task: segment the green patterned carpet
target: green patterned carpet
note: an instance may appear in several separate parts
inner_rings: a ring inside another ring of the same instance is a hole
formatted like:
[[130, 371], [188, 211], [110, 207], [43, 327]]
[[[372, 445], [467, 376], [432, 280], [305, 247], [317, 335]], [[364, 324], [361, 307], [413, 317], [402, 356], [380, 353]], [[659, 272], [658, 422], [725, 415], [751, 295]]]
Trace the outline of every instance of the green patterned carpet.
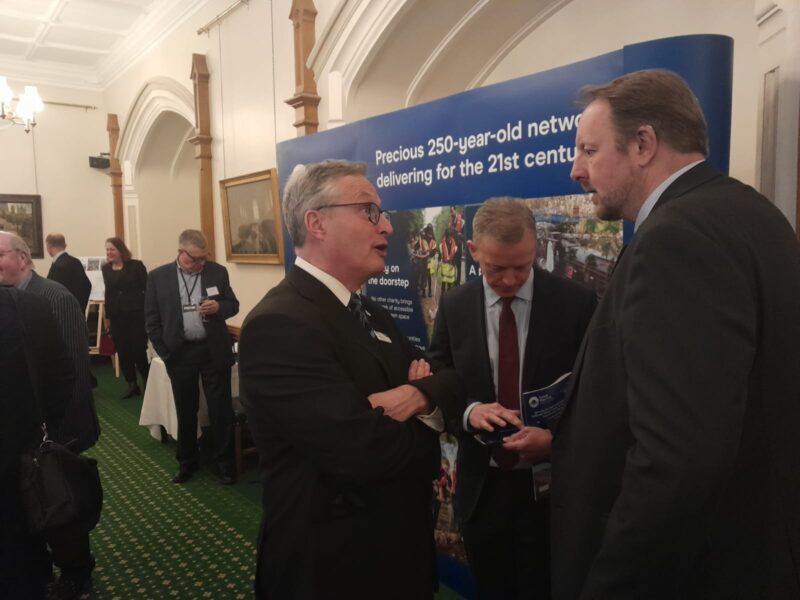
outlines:
[[[97, 457], [104, 488], [104, 507], [100, 523], [90, 536], [96, 563], [91, 593], [83, 598], [125, 600], [200, 599], [229, 600], [253, 598], [257, 530], [260, 518], [260, 485], [254, 460], [249, 462], [241, 480], [234, 486], [222, 486], [209, 471], [201, 469], [187, 484], [173, 485], [170, 480], [177, 468], [174, 442], [163, 444], [151, 437], [147, 429], [138, 425], [142, 397], [121, 401], [126, 388], [124, 380], [116, 379], [108, 363], [97, 363], [92, 367], [99, 383], [94, 393], [102, 431], [100, 442], [86, 454]], [[443, 587], [436, 600], [459, 599], [458, 595]], [[376, 591], [375, 598], [381, 598], [380, 591]]]
[[130, 599], [197, 598], [229, 599], [251, 598], [255, 566], [255, 543], [260, 515], [259, 497], [260, 491], [255, 465], [251, 462], [237, 486], [221, 486], [209, 471], [201, 471], [186, 485], [173, 485], [170, 480], [177, 467], [174, 457], [175, 443], [161, 444], [137, 423], [142, 399], [120, 400], [125, 388], [124, 381], [115, 379], [109, 366], [96, 366], [94, 370], [99, 382], [95, 395], [102, 431], [99, 443], [88, 454], [98, 458], [105, 496], [101, 522], [92, 534], [92, 548], [97, 562], [91, 598], [126, 600]]

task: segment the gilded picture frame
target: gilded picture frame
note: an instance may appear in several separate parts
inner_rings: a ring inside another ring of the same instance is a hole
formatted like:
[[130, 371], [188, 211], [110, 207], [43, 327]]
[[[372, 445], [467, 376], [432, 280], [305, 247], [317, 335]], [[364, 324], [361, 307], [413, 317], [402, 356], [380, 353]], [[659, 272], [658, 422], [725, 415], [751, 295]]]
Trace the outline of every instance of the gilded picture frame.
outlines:
[[254, 173], [221, 180], [220, 185], [226, 253], [226, 261], [234, 263], [267, 264], [284, 264], [284, 256], [282, 227], [277, 172], [274, 168]]

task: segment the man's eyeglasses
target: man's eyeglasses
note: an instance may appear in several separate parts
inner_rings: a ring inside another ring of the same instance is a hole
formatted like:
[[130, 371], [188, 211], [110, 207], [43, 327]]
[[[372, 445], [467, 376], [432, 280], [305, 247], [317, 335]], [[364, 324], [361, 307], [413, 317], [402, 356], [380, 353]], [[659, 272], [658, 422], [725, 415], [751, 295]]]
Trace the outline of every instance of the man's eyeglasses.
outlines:
[[200, 256], [198, 257], [194, 256], [184, 249], [180, 249], [180, 252], [184, 253], [191, 261], [194, 264], [204, 264], [207, 260], [207, 256]]
[[357, 206], [364, 207], [368, 216], [368, 220], [374, 225], [378, 225], [381, 215], [382, 215], [389, 221], [389, 213], [381, 208], [376, 204], [372, 202], [361, 202], [359, 203], [329, 204], [316, 207], [315, 210], [351, 206]]

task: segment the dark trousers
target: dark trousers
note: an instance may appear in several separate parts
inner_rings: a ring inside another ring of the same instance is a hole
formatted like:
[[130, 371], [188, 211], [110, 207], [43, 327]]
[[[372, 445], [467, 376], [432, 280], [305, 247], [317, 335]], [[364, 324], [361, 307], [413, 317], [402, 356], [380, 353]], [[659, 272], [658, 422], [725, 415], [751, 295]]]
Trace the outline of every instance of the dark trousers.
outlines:
[[46, 534], [46, 538], [51, 550], [53, 563], [61, 569], [61, 578], [81, 582], [90, 576], [95, 565], [95, 561], [91, 554], [90, 547], [89, 533], [83, 526], [78, 525], [69, 527], [64, 527]]
[[44, 599], [45, 595], [45, 588], [52, 576], [52, 566], [50, 556], [47, 550], [44, 539], [40, 536], [31, 536], [23, 532], [19, 520], [15, 523], [6, 523], [4, 519], [3, 526], [7, 528], [0, 536], [0, 598], [22, 598], [30, 600]]
[[178, 444], [176, 458], [181, 466], [196, 467], [198, 463], [197, 428], [197, 418], [199, 403], [199, 391], [198, 380], [201, 380], [207, 403], [209, 416], [214, 460], [219, 466], [229, 467], [233, 460], [233, 449], [231, 437], [233, 418], [231, 391], [231, 367], [214, 365], [206, 342], [193, 343], [187, 342], [166, 364], [175, 400], [178, 419]]
[[120, 366], [126, 381], [130, 383], [136, 383], [136, 369], [145, 381], [149, 372], [149, 366], [146, 353], [147, 343], [143, 311], [120, 313], [111, 320], [111, 335], [120, 360]]
[[490, 467], [476, 509], [469, 521], [460, 524], [468, 560], [475, 578], [477, 597], [482, 600], [493, 599], [511, 600], [516, 599], [550, 599], [550, 560], [549, 505], [547, 501], [535, 502], [531, 469], [505, 471]]

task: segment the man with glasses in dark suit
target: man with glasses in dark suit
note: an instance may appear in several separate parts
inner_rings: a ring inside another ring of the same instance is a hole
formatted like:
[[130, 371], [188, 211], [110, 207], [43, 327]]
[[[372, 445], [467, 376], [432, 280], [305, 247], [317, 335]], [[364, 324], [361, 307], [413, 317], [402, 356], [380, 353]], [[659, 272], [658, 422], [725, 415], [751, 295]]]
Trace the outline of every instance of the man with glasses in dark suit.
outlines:
[[366, 165], [339, 160], [297, 167], [284, 189], [283, 215], [298, 258], [284, 280], [261, 300], [245, 321], [240, 340], [240, 374], [243, 402], [259, 453], [264, 476], [263, 505], [256, 584], [256, 598], [313, 598], [334, 597], [431, 598], [436, 582], [431, 502], [432, 481], [439, 472], [439, 434], [444, 424], [436, 404], [452, 401], [459, 386], [454, 372], [446, 369], [433, 375], [419, 352], [401, 335], [388, 312], [359, 293], [367, 279], [383, 272], [391, 227], [375, 188], [365, 176]]
[[233, 455], [231, 432], [233, 419], [230, 372], [234, 359], [231, 338], [224, 321], [238, 313], [239, 303], [230, 285], [226, 268], [208, 259], [209, 251], [205, 236], [200, 231], [188, 229], [180, 234], [177, 260], [150, 271], [148, 276], [145, 299], [145, 323], [148, 336], [156, 351], [165, 363], [174, 395], [178, 420], [177, 459], [180, 467], [172, 482], [181, 484], [189, 480], [198, 468], [197, 417], [199, 402], [198, 379], [202, 380], [211, 427], [213, 455], [222, 484], [234, 484]]

